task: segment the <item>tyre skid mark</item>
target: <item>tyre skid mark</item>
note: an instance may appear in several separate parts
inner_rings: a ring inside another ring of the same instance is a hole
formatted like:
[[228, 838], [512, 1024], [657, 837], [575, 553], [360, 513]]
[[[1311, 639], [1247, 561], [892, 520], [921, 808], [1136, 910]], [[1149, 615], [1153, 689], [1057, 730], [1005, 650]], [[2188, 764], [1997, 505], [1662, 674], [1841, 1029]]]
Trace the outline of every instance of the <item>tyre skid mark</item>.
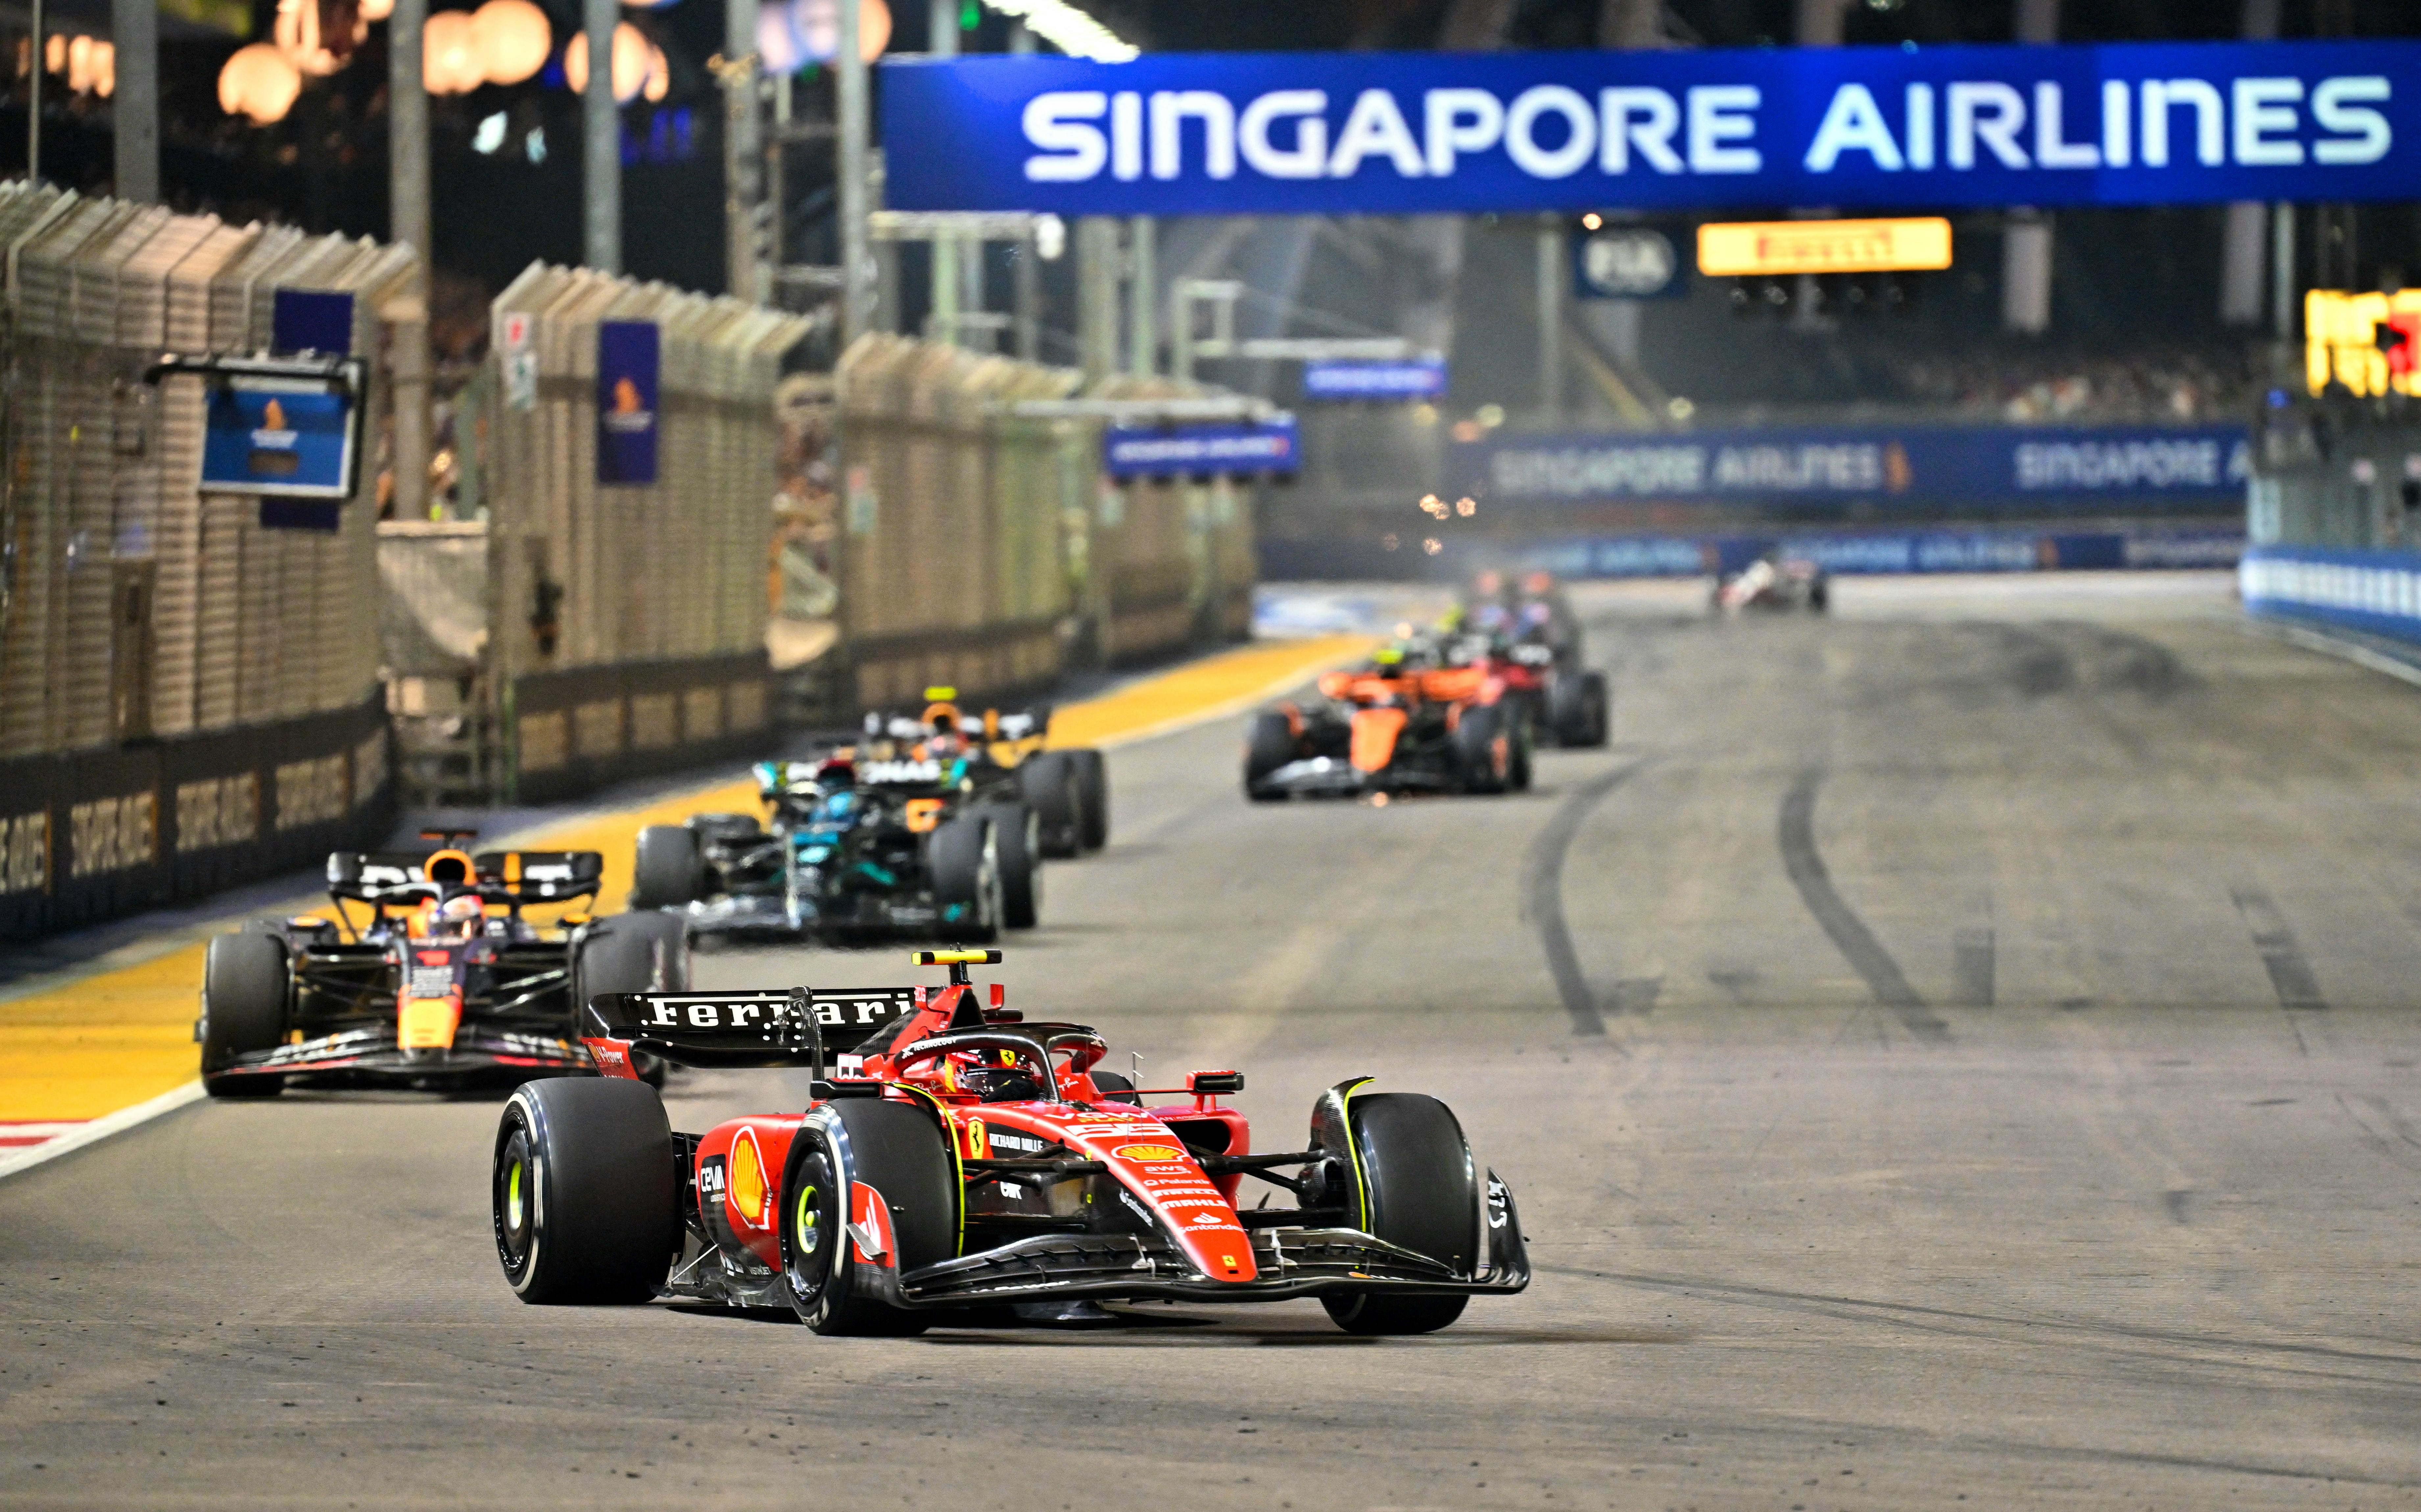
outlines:
[[1605, 1037], [1605, 1023], [1572, 942], [1562, 901], [1562, 872], [1575, 834], [1593, 808], [1645, 763], [1635, 759], [1586, 780], [1566, 797], [1532, 842], [1526, 863], [1523, 914], [1537, 933], [1549, 970], [1576, 1036]]
[[1820, 768], [1807, 768], [1800, 772], [1784, 797], [1778, 820], [1778, 837], [1786, 871], [1806, 908], [1876, 998], [1917, 1039], [1936, 1043], [1949, 1040], [1949, 1029], [1909, 982], [1897, 962], [1835, 887], [1814, 838], [1813, 820], [1817, 794], [1826, 775]]

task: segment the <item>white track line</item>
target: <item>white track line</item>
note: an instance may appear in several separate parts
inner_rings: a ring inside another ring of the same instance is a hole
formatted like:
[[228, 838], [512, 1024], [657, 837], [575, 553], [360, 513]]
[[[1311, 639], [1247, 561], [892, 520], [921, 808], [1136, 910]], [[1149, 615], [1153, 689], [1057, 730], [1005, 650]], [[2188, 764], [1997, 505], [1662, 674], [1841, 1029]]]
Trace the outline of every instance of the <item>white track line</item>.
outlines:
[[39, 1146], [0, 1157], [0, 1181], [149, 1121], [199, 1099], [206, 1095], [198, 1079], [150, 1099], [83, 1124], [81, 1128]]

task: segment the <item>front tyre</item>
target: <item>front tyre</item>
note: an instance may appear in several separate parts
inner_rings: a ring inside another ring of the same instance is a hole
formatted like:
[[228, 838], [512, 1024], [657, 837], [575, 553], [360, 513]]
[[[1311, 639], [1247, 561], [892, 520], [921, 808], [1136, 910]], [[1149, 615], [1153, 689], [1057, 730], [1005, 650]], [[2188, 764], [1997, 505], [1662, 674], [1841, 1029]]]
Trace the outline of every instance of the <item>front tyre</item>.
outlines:
[[500, 1260], [508, 1283], [523, 1302], [534, 1304], [631, 1304], [648, 1301], [664, 1280], [680, 1233], [672, 1137], [661, 1099], [652, 1087], [624, 1079], [557, 1079], [525, 1083], [508, 1100], [496, 1138], [492, 1180], [492, 1210]]
[[285, 1078], [274, 1074], [227, 1073], [238, 1056], [272, 1050], [284, 1041], [287, 1033], [289, 970], [284, 945], [275, 935], [251, 930], [212, 938], [206, 953], [201, 1068], [206, 1091], [215, 1099], [275, 1097], [282, 1089]]
[[1021, 802], [991, 807], [1001, 889], [1002, 923], [1007, 928], [1023, 929], [1037, 927], [1042, 903], [1043, 875], [1039, 817]]
[[825, 1104], [823, 1114], [839, 1126], [839, 1137], [819, 1117], [811, 1117], [794, 1140], [784, 1180], [782, 1248], [785, 1279], [798, 1317], [821, 1335], [906, 1336], [925, 1331], [927, 1316], [894, 1306], [863, 1289], [852, 1255], [862, 1246], [850, 1231], [851, 1183], [866, 1186], [888, 1210], [894, 1250], [889, 1259], [903, 1274], [949, 1257], [957, 1248], [958, 1216], [954, 1165], [932, 1116], [907, 1104], [853, 1099]]
[[1081, 848], [1088, 853], [1105, 847], [1110, 832], [1110, 797], [1106, 764], [1101, 753], [1094, 748], [1079, 748], [1067, 753], [1077, 781], [1080, 807]]
[[[1347, 1192], [1349, 1217], [1362, 1231], [1445, 1263], [1463, 1276], [1474, 1273], [1487, 1239], [1478, 1224], [1478, 1178], [1460, 1124], [1441, 1100], [1420, 1094], [1363, 1094], [1350, 1098], [1348, 1111], [1356, 1169]], [[1332, 1319], [1348, 1332], [1364, 1334], [1406, 1334], [1432, 1332], [1457, 1320], [1469, 1299], [1463, 1295], [1419, 1296], [1381, 1292], [1324, 1293], [1321, 1302]]]
[[1282, 801], [1288, 796], [1284, 790], [1265, 787], [1268, 778], [1298, 758], [1298, 741], [1292, 724], [1283, 711], [1270, 710], [1256, 715], [1246, 734], [1243, 784], [1248, 799], [1263, 802]]

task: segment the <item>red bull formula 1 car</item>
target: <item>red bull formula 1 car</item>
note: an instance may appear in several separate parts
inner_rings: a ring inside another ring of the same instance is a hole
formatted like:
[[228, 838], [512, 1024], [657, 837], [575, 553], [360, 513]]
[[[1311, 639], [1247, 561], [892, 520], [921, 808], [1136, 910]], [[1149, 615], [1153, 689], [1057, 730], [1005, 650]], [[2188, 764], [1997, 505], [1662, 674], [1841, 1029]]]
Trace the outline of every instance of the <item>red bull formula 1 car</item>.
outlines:
[[[219, 1098], [274, 1096], [291, 1080], [431, 1086], [592, 1071], [588, 1052], [580, 1042], [576, 1005], [595, 993], [685, 988], [689, 953], [680, 919], [649, 912], [592, 920], [579, 908], [597, 892], [603, 869], [599, 852], [497, 851], [474, 855], [449, 845], [429, 854], [335, 852], [326, 865], [329, 893], [348, 925], [308, 915], [258, 926], [211, 940], [206, 956], [202, 1015], [195, 1029], [206, 1090]], [[544, 928], [523, 916], [531, 903], [568, 908], [555, 926]], [[367, 905], [368, 916], [356, 927], [348, 904]], [[430, 838], [468, 838], [457, 831]]]
[[[603, 995], [589, 1004], [586, 1040], [605, 1078], [527, 1083], [507, 1105], [493, 1153], [494, 1237], [508, 1283], [527, 1302], [633, 1303], [665, 1295], [741, 1308], [789, 1307], [820, 1334], [913, 1334], [937, 1324], [986, 1326], [1085, 1316], [1107, 1301], [1242, 1302], [1317, 1296], [1340, 1326], [1364, 1334], [1426, 1333], [1454, 1321], [1471, 1296], [1521, 1292], [1531, 1273], [1511, 1192], [1477, 1161], [1446, 1106], [1425, 1095], [1369, 1092], [1367, 1076], [1342, 1081], [1316, 1101], [1304, 1148], [1256, 1153], [1244, 1117], [1220, 1100], [1244, 1084], [1240, 1071], [1194, 1071], [1182, 1091], [1140, 1091], [1099, 1065], [1107, 1048], [1081, 1024], [1027, 1021], [970, 981], [967, 967], [999, 960], [995, 951], [933, 951], [913, 959], [951, 968], [948, 986]], [[630, 1077], [643, 1054], [700, 1067], [795, 1068], [814, 1075], [806, 1109], [731, 1118], [700, 1134], [674, 1132], [656, 1091]], [[1282, 1208], [1249, 1204], [1239, 1190], [1247, 1179], [1294, 1200]]]

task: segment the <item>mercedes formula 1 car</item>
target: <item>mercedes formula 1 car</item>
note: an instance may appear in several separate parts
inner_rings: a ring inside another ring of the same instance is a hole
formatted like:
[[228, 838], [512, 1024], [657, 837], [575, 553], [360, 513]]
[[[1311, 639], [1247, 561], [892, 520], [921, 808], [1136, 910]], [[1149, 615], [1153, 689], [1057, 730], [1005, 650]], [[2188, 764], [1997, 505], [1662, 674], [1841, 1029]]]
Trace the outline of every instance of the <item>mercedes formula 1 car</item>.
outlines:
[[[587, 1041], [605, 1078], [526, 1083], [507, 1105], [494, 1146], [492, 1189], [494, 1238], [507, 1280], [525, 1302], [636, 1303], [662, 1295], [741, 1308], [789, 1307], [820, 1334], [914, 1334], [934, 1324], [992, 1325], [1084, 1316], [1107, 1301], [1245, 1302], [1317, 1295], [1337, 1324], [1362, 1334], [1427, 1333], [1454, 1321], [1473, 1295], [1519, 1293], [1531, 1274], [1510, 1190], [1474, 1158], [1455, 1115], [1426, 1095], [1368, 1092], [1368, 1076], [1342, 1081], [1316, 1101], [1304, 1148], [1254, 1153], [1245, 1117], [1220, 1100], [1244, 1084], [1237, 1070], [1194, 1071], [1182, 1090], [1141, 1090], [1101, 1068], [1103, 1040], [1082, 1024], [1027, 1021], [970, 982], [967, 966], [998, 961], [996, 951], [936, 951], [914, 959], [951, 968], [947, 987], [601, 995], [589, 1005]], [[627, 1074], [641, 1053], [697, 1066], [808, 1070], [812, 1091], [805, 1110], [734, 1117], [700, 1134], [673, 1132], [657, 1092]], [[1247, 1204], [1239, 1192], [1247, 1178], [1293, 1200], [1284, 1207]]]
[[[526, 904], [579, 906], [598, 891], [603, 858], [597, 852], [500, 851], [472, 855], [450, 845], [428, 854], [337, 852], [327, 861], [328, 890], [344, 923], [306, 916], [262, 924], [212, 939], [206, 954], [201, 1016], [195, 1029], [206, 1090], [219, 1098], [275, 1096], [290, 1080], [428, 1086], [590, 1072], [594, 1067], [580, 1038], [577, 1005], [597, 993], [682, 990], [688, 985], [688, 947], [678, 917], [639, 913], [594, 920], [576, 909], [549, 928], [523, 918]], [[368, 919], [356, 927], [348, 904], [367, 904]]]
[[1247, 732], [1243, 775], [1244, 792], [1254, 801], [1277, 801], [1295, 796], [1383, 796], [1411, 792], [1499, 792], [1525, 790], [1530, 784], [1533, 734], [1528, 701], [1484, 648], [1470, 659], [1455, 656], [1436, 643], [1418, 639], [1382, 647], [1360, 670], [1327, 672], [1318, 681], [1324, 702], [1307, 707], [1291, 701], [1257, 715]]
[[1043, 858], [1077, 856], [1107, 840], [1106, 775], [1098, 751], [1041, 749], [1049, 712], [986, 713], [978, 725], [962, 725], [956, 707], [938, 699], [918, 719], [869, 717], [866, 733], [823, 745], [811, 759], [761, 763], [754, 770], [770, 823], [748, 815], [701, 814], [680, 826], [652, 826], [639, 834], [633, 907], [678, 910], [700, 938], [823, 936], [905, 932], [989, 942], [1000, 929], [1031, 927], [1040, 919]]
[[1777, 552], [1767, 553], [1738, 572], [1719, 579], [1710, 597], [1710, 613], [1736, 614], [1754, 611], [1826, 613], [1829, 606], [1829, 574], [1818, 562]]

